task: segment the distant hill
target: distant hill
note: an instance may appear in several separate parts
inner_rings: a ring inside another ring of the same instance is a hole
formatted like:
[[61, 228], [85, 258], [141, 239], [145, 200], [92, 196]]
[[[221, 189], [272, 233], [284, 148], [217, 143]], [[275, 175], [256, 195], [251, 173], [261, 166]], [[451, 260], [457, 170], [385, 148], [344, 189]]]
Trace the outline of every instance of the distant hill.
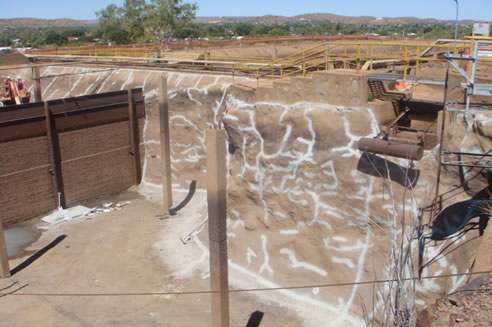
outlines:
[[[344, 16], [327, 13], [314, 13], [310, 14], [306, 14], [289, 17], [283, 16], [276, 16], [270, 15], [255, 17], [197, 17], [196, 21], [204, 23], [223, 23], [246, 22], [266, 24], [278, 24], [300, 22], [319, 22], [327, 20], [335, 22], [358, 24], [422, 24], [445, 23], [454, 23], [454, 20], [441, 20], [430, 18], [421, 19], [414, 17], [399, 17], [395, 18], [385, 17], [361, 16], [360, 17]], [[477, 22], [472, 20], [462, 20], [458, 23], [468, 25]]]
[[[313, 13], [311, 14], [306, 14], [289, 17], [268, 15], [256, 17], [198, 17], [194, 20], [199, 23], [233, 23], [244, 22], [257, 23], [269, 25], [278, 24], [300, 22], [319, 22], [327, 20], [334, 22], [358, 24], [422, 24], [445, 23], [454, 23], [454, 20], [441, 20], [430, 18], [422, 19], [414, 17], [398, 17], [396, 18], [384, 17], [362, 16], [358, 17], [344, 16], [327, 13]], [[98, 20], [51, 19], [23, 18], [15, 18], [13, 19], [0, 19], [0, 28], [13, 27], [45, 28], [49, 27], [79, 27], [97, 25]], [[458, 23], [468, 25], [478, 21], [468, 20], [462, 20]]]

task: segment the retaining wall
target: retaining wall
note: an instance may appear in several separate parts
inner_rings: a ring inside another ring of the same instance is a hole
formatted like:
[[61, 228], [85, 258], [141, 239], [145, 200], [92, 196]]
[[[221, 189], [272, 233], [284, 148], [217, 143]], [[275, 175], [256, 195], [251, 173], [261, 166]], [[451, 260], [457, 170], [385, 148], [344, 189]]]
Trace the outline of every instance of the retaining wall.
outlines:
[[[57, 133], [54, 139], [55, 161], [58, 167], [59, 184], [67, 207], [85, 200], [93, 199], [102, 195], [120, 192], [134, 185], [136, 172], [131, 149], [130, 121], [126, 120]], [[24, 137], [18, 136], [22, 138], [0, 143], [0, 203], [1, 211], [0, 218], [5, 227], [46, 213], [57, 208], [58, 200], [54, 178], [55, 172], [50, 159], [49, 136]], [[25, 121], [18, 123], [17, 135], [30, 133], [35, 131], [32, 112], [33, 110], [31, 105], [26, 111]], [[144, 154], [143, 137], [144, 117], [138, 120], [138, 138], [140, 161], [142, 163]], [[91, 113], [89, 112], [81, 116], [73, 118], [73, 122], [79, 125], [81, 120], [90, 121]], [[9, 130], [15, 125], [15, 121], [6, 122], [5, 118], [0, 125], [0, 130], [7, 125]], [[108, 110], [105, 119], [111, 118], [113, 108]], [[56, 119], [52, 129], [56, 130]], [[21, 130], [31, 128], [28, 132]], [[28, 110], [31, 117], [27, 117]], [[139, 170], [142, 165], [137, 165]]]

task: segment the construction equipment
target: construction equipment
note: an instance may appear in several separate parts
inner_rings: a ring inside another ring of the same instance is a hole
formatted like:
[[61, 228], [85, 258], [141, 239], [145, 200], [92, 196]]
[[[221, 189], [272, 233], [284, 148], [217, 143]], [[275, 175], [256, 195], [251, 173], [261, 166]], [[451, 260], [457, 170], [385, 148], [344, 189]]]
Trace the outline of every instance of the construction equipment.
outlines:
[[30, 93], [26, 89], [22, 80], [19, 78], [15, 80], [9, 77], [2, 80], [1, 88], [0, 93], [0, 106], [6, 106], [10, 105], [19, 104], [29, 103], [30, 97]]

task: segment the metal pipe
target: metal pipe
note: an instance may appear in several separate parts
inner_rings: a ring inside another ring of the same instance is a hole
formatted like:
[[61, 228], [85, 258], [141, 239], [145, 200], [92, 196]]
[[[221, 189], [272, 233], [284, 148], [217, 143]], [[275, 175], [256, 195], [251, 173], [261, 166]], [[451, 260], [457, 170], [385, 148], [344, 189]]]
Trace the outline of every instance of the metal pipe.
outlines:
[[378, 154], [392, 156], [405, 159], [416, 160], [421, 160], [423, 155], [423, 147], [418, 145], [411, 144], [393, 143], [385, 140], [379, 139], [365, 138], [361, 138], [358, 143], [358, 150]]
[[466, 167], [477, 168], [488, 169], [492, 168], [492, 166], [484, 165], [477, 165], [463, 164], [451, 163], [447, 163], [443, 162], [442, 165], [445, 166], [453, 166]]
[[488, 157], [492, 157], [492, 154], [482, 154], [478, 153], [460, 152], [443, 152], [446, 154], [453, 154], [460, 155], [473, 156]]
[[459, 7], [458, 0], [454, 0], [456, 4], [456, 13], [455, 30], [454, 46], [456, 49], [456, 45], [458, 36], [458, 15]]

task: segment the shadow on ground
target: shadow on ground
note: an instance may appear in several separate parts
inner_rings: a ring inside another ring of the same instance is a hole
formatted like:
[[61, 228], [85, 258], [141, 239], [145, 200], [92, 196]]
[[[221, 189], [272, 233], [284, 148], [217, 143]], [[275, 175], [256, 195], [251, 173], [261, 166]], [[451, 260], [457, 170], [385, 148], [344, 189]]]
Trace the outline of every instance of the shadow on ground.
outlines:
[[260, 311], [256, 311], [251, 314], [246, 326], [247, 327], [256, 327], [260, 326], [260, 324], [263, 318], [264, 314], [264, 313]]
[[420, 170], [408, 167], [404, 167], [382, 158], [372, 153], [364, 152], [358, 161], [357, 170], [361, 172], [375, 177], [386, 178], [403, 186], [409, 189], [413, 188], [416, 186], [420, 176]]
[[11, 274], [12, 276], [24, 269], [26, 268], [38, 259], [43, 255], [62, 241], [66, 238], [66, 235], [60, 235], [54, 240], [50, 243], [35, 253], [27, 259], [11, 270]]

